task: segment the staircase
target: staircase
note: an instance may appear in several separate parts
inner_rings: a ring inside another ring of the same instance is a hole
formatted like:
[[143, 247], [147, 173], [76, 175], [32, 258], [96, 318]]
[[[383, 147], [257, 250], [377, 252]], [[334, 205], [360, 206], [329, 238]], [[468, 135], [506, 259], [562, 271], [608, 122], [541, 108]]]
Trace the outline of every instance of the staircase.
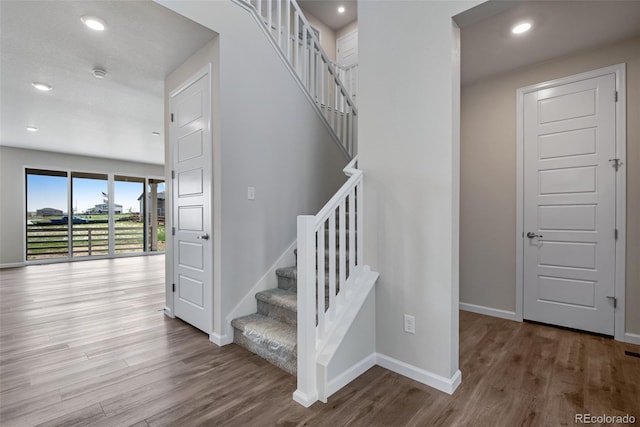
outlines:
[[255, 295], [257, 302], [257, 313], [235, 319], [232, 322], [235, 343], [258, 355], [292, 375], [296, 375], [297, 357], [297, 319], [296, 266], [278, 269], [276, 273], [278, 280], [278, 288], [268, 290], [260, 292]]
[[[252, 14], [334, 139], [350, 162], [343, 170], [348, 180], [316, 215], [303, 215], [297, 217], [297, 266], [276, 269], [278, 287], [255, 293], [257, 312], [231, 320], [234, 342], [297, 377], [297, 388], [293, 395], [294, 400], [307, 408], [318, 400], [326, 402], [327, 398], [371, 366], [371, 355], [375, 350], [375, 334], [374, 299], [369, 297], [379, 275], [363, 264], [363, 174], [357, 167], [357, 110], [354, 100], [357, 83], [357, 68], [343, 69], [334, 65], [321, 48], [319, 40], [295, 0], [231, 0]], [[348, 345], [355, 340], [359, 342], [357, 350]], [[247, 313], [251, 308], [244, 305], [239, 314]], [[342, 79], [348, 79], [347, 88]]]
[[[256, 293], [257, 312], [253, 314], [234, 319], [231, 324], [234, 329], [234, 342], [291, 374], [296, 376], [297, 356], [297, 266], [278, 268], [276, 272], [278, 287]], [[324, 289], [325, 311], [329, 308], [331, 291], [335, 295], [340, 293], [340, 275], [336, 274], [335, 281], [330, 281], [328, 276], [330, 263], [328, 259], [331, 254], [329, 250], [325, 250], [325, 284]], [[345, 234], [349, 236], [348, 223], [348, 215], [346, 215]], [[328, 237], [329, 229], [325, 229], [325, 241], [329, 241]], [[336, 240], [339, 240], [339, 230], [336, 230]], [[348, 246], [348, 237], [345, 241], [345, 246]], [[340, 262], [338, 254], [336, 259], [336, 263]], [[339, 217], [335, 220], [339, 225]], [[318, 297], [316, 292], [316, 303]], [[293, 252], [297, 255], [297, 250]]]

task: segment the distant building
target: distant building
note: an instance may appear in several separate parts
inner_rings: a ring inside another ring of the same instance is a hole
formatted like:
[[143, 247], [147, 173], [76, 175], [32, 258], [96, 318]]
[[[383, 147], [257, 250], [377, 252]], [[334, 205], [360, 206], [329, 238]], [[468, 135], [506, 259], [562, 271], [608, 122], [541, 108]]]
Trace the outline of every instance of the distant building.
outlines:
[[[164, 191], [162, 192], [158, 192], [157, 195], [157, 214], [160, 218], [165, 216], [165, 193]], [[140, 211], [141, 213], [145, 212], [143, 200], [144, 200], [144, 193], [138, 197], [138, 199], [140, 207]]]
[[36, 210], [36, 214], [38, 216], [59, 216], [63, 215], [63, 211], [58, 209], [52, 208], [44, 208]]
[[[109, 207], [107, 203], [102, 203], [104, 204], [98, 204], [96, 205], [92, 208], [87, 209], [86, 213], [89, 214], [108, 214], [109, 210]], [[114, 213], [117, 214], [122, 214], [123, 212], [123, 206], [118, 204], [114, 204]]]

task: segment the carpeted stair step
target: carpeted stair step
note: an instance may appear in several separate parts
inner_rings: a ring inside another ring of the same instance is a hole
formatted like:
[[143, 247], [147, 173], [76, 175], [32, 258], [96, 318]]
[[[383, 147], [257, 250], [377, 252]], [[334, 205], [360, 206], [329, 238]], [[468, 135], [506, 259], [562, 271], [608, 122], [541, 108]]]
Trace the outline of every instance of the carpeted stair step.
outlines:
[[297, 288], [297, 268], [298, 267], [294, 266], [276, 269], [276, 273], [278, 282], [278, 289], [289, 290], [295, 292]]
[[293, 291], [276, 288], [260, 292], [255, 295], [257, 301], [258, 313], [272, 318], [279, 321], [295, 326], [297, 323], [297, 293]]
[[258, 313], [235, 319], [231, 322], [234, 329], [234, 342], [261, 357], [292, 375], [296, 375], [297, 355], [297, 332], [296, 327]]
[[[284, 290], [295, 292], [297, 292], [297, 266], [288, 267], [282, 268], [276, 270], [276, 274], [278, 279], [278, 288]], [[329, 278], [328, 274], [325, 274], [325, 294], [329, 295], [328, 294], [329, 288]], [[339, 290], [339, 278], [337, 273], [336, 282], [336, 286]], [[324, 266], [326, 267], [325, 271], [328, 271], [328, 263]]]

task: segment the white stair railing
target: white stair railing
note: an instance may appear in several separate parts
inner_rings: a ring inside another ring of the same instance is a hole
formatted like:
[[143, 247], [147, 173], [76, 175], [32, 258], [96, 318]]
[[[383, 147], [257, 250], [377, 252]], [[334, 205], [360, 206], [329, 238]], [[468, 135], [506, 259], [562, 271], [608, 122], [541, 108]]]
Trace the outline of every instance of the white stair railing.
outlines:
[[357, 105], [358, 74], [358, 64], [353, 64], [349, 66], [343, 66], [334, 62], [334, 66], [338, 74], [339, 78], [344, 85], [348, 92], [355, 105]]
[[340, 79], [339, 72], [323, 50], [317, 37], [295, 0], [233, 0], [251, 11], [257, 19], [261, 22], [275, 45], [286, 60], [331, 130], [345, 152], [352, 158], [357, 154], [357, 109], [351, 97], [351, 93]]
[[306, 406], [317, 399], [316, 357], [328, 335], [337, 326], [336, 321], [349, 305], [349, 300], [352, 293], [350, 278], [355, 277], [360, 270], [364, 269], [362, 244], [363, 214], [362, 210], [363, 192], [363, 176], [361, 171], [356, 168], [357, 156], [345, 167], [344, 172], [349, 177], [347, 181], [317, 215], [298, 216], [297, 228], [298, 261], [297, 274], [297, 299], [298, 303], [297, 322], [297, 388], [293, 399]]

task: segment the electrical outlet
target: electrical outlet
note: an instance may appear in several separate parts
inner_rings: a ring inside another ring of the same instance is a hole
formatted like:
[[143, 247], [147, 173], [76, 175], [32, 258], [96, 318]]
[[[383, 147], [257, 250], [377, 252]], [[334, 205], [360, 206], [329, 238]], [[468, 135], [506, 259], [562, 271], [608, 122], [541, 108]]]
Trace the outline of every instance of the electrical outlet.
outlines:
[[411, 315], [405, 314], [404, 317], [404, 332], [408, 333], [415, 334], [415, 317]]
[[252, 186], [248, 187], [247, 196], [248, 200], [255, 200], [255, 187], [250, 187]]

